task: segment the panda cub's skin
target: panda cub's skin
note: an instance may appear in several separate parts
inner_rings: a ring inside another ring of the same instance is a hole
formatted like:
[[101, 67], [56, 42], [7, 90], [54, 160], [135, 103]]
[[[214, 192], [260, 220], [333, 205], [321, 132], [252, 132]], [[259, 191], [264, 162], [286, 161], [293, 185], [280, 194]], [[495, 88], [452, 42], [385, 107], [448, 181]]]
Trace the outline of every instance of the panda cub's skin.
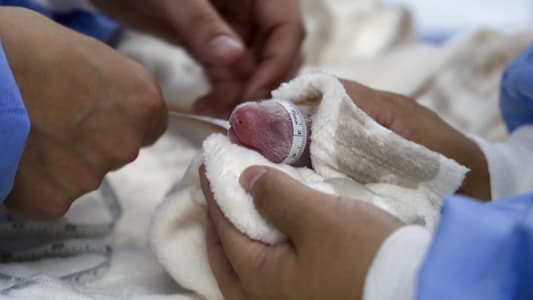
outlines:
[[[229, 119], [230, 125], [228, 136], [232, 142], [257, 151], [274, 163], [282, 163], [289, 154], [293, 138], [293, 131], [291, 119], [289, 113], [281, 104], [274, 100], [267, 100], [260, 102], [247, 102], [242, 104], [235, 108]], [[299, 167], [311, 165], [309, 152], [311, 120], [309, 113], [302, 112], [305, 118], [307, 129], [307, 143], [304, 151], [301, 157], [291, 165]]]

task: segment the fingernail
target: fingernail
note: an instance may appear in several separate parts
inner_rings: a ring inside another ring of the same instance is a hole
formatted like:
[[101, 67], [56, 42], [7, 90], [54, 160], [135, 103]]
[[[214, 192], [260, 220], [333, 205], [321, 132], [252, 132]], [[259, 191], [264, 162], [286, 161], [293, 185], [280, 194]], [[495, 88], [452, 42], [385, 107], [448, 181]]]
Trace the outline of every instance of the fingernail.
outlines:
[[226, 60], [230, 60], [234, 59], [241, 53], [244, 48], [243, 44], [239, 41], [226, 35], [219, 35], [212, 39], [209, 43], [212, 53], [218, 58]]
[[265, 168], [258, 167], [255, 167], [247, 169], [241, 176], [240, 179], [241, 186], [248, 192], [251, 192], [255, 184], [267, 171]]

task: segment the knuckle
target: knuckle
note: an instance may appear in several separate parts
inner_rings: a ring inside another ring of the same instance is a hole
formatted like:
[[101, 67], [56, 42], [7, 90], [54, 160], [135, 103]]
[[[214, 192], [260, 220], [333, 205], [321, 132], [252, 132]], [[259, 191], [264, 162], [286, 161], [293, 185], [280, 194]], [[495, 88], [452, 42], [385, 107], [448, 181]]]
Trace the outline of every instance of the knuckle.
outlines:
[[152, 74], [144, 69], [139, 72], [137, 86], [134, 97], [135, 96], [140, 107], [141, 115], [146, 118], [150, 118], [155, 115], [159, 115], [165, 110], [165, 106], [161, 90], [155, 80]]
[[166, 123], [167, 117], [165, 113], [166, 109], [163, 101], [158, 90], [153, 90], [151, 91], [147, 90], [140, 100], [142, 103], [142, 107], [140, 107], [140, 113], [139, 117], [146, 131], [147, 130], [156, 130], [162, 133], [166, 128]]
[[189, 25], [193, 28], [197, 28], [204, 29], [204, 34], [215, 35], [209, 31], [215, 30], [219, 31], [220, 25], [220, 20], [216, 14], [207, 12], [202, 10], [197, 10], [191, 14], [189, 18]]
[[139, 154], [140, 146], [131, 144], [125, 144], [115, 147], [106, 154], [108, 166], [108, 171], [122, 166], [133, 161], [137, 158]]
[[163, 97], [160, 90], [158, 86], [154, 84], [146, 87], [145, 92], [143, 99], [143, 106], [147, 117], [152, 117], [156, 115], [159, 116], [165, 108]]
[[102, 181], [104, 176], [99, 174], [91, 173], [87, 173], [79, 183], [79, 189], [80, 195], [90, 192], [95, 191], [100, 185]]
[[[153, 75], [138, 63], [134, 68], [135, 76], [131, 83], [130, 89], [127, 97], [133, 123], [136, 124], [136, 135], [143, 139], [146, 137], [143, 135], [154, 136], [159, 136], [163, 133], [167, 126], [166, 106], [162, 92]], [[129, 157], [135, 158], [137, 154], [130, 152]]]
[[121, 152], [121, 159], [124, 165], [125, 164], [134, 161], [138, 157], [139, 153], [140, 147], [136, 146], [138, 147], [130, 147]]
[[37, 212], [35, 213], [45, 219], [57, 219], [65, 215], [75, 198], [68, 197], [65, 195], [60, 193], [56, 193], [47, 197], [47, 202], [37, 207]]

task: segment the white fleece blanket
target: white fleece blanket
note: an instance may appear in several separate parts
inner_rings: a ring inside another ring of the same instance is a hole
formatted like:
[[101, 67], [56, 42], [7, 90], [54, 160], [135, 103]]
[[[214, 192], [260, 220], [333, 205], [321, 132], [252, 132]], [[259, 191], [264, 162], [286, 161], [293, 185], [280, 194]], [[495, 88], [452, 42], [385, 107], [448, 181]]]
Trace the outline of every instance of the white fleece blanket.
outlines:
[[[381, 5], [375, 0], [354, 1], [350, 0], [301, 0], [308, 35], [305, 47], [305, 67], [323, 70], [377, 88], [410, 95], [427, 105], [462, 131], [475, 134], [492, 141], [504, 139], [505, 134], [497, 106], [499, 76], [507, 62], [532, 40], [533, 32], [516, 32], [506, 35], [491, 31], [469, 32], [440, 46], [424, 45], [415, 40], [410, 16], [406, 11]], [[2, 291], [0, 299], [191, 299], [177, 295], [183, 293], [160, 265], [147, 247], [149, 219], [171, 185], [175, 187], [200, 147], [205, 132], [171, 121], [169, 130], [154, 146], [143, 150], [136, 161], [111, 175], [110, 180], [117, 193], [123, 209], [123, 215], [112, 234], [114, 251], [109, 272], [88, 287], [80, 287], [45, 277], [36, 278], [33, 285], [18, 290]], [[169, 106], [179, 110], [187, 110], [196, 98], [208, 90], [207, 84], [198, 66], [181, 50], [151, 38], [131, 36], [119, 46], [120, 50], [148, 66], [160, 81]], [[530, 183], [532, 177], [519, 172], [519, 167], [515, 173]], [[60, 0], [42, 2], [69, 2], [83, 2]], [[43, 269], [43, 273], [53, 275]]]
[[154, 216], [151, 231], [151, 244], [159, 260], [180, 285], [210, 299], [223, 299], [208, 264], [204, 233], [206, 213], [206, 202], [199, 185], [198, 169], [203, 160], [216, 201], [227, 218], [241, 231], [253, 239], [272, 245], [285, 239], [284, 235], [265, 221], [255, 209], [252, 197], [242, 189], [239, 183], [239, 176], [248, 166], [263, 165], [276, 168], [314, 189], [327, 193], [370, 202], [396, 216], [405, 223], [421, 223], [431, 229], [435, 224], [442, 196], [453, 193], [460, 185], [467, 170], [455, 162], [401, 137], [380, 125], [358, 108], [335, 77], [319, 73], [302, 76], [282, 86], [271, 94], [277, 99], [297, 102], [319, 95], [322, 100], [314, 110], [310, 151], [313, 168], [295, 168], [288, 165], [272, 163], [256, 152], [231, 143], [224, 135], [216, 134], [207, 138], [203, 145], [203, 157], [197, 157], [178, 186], [171, 191]]

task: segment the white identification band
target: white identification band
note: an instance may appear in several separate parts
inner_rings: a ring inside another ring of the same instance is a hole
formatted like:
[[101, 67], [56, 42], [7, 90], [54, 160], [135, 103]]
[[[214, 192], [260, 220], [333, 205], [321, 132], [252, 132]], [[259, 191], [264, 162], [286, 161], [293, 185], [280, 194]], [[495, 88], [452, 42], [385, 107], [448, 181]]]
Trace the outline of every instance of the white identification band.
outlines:
[[306, 122], [305, 117], [299, 108], [291, 102], [275, 99], [274, 100], [278, 103], [287, 111], [290, 117], [292, 125], [293, 131], [293, 137], [290, 150], [288, 155], [282, 163], [287, 164], [292, 164], [299, 160], [305, 150], [307, 143], [307, 135], [308, 131]]

